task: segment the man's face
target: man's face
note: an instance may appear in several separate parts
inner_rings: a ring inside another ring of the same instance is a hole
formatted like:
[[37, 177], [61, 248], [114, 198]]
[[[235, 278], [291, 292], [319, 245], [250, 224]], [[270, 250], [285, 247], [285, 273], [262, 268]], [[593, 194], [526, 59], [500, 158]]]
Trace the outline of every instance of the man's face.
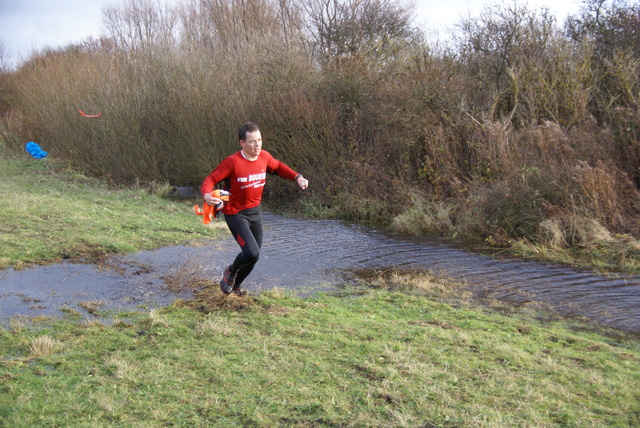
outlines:
[[248, 132], [246, 135], [246, 139], [240, 141], [241, 147], [242, 145], [242, 150], [247, 157], [251, 159], [257, 157], [260, 153], [262, 145], [262, 140], [260, 130], [253, 132]]

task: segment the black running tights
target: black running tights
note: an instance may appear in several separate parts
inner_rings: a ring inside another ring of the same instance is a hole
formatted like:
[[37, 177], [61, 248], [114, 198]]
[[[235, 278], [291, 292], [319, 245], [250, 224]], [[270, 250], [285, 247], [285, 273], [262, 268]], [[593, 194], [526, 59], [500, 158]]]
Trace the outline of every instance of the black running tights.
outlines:
[[231, 267], [231, 269], [237, 273], [235, 284], [240, 285], [245, 278], [250, 274], [259, 258], [263, 235], [261, 208], [257, 207], [244, 210], [234, 215], [225, 215], [225, 220], [234, 238], [238, 243], [242, 250], [236, 257]]

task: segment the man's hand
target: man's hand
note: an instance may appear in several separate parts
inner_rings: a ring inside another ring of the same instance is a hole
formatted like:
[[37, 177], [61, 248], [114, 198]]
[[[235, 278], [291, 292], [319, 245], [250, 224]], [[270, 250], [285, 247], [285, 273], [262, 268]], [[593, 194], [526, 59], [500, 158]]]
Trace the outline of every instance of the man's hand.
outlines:
[[229, 201], [230, 192], [218, 189], [215, 189], [211, 192], [204, 195], [203, 194], [203, 198], [207, 204], [211, 206], [216, 207], [216, 209], [221, 209], [224, 201]]
[[204, 200], [208, 205], [216, 207], [220, 202], [223, 202], [219, 198], [211, 196], [211, 195], [212, 194], [208, 193], [203, 196]]
[[300, 188], [304, 190], [305, 189], [308, 187], [308, 180], [306, 179], [301, 175], [299, 175], [296, 179], [296, 181], [300, 187]]

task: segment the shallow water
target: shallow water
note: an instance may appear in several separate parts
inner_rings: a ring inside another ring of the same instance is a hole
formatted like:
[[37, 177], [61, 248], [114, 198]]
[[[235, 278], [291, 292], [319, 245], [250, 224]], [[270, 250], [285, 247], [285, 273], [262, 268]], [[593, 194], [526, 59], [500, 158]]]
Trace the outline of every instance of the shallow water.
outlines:
[[[605, 276], [566, 267], [514, 259], [499, 259], [490, 255], [457, 248], [444, 243], [393, 236], [366, 227], [328, 220], [295, 220], [272, 214], [264, 214], [265, 240], [259, 264], [243, 286], [251, 292], [278, 287], [295, 289], [302, 293], [310, 293], [317, 290], [334, 290], [344, 282], [345, 274], [354, 270], [398, 268], [427, 269], [468, 283], [484, 295], [518, 305], [533, 301], [545, 303], [562, 315], [585, 317], [603, 325], [640, 334], [640, 276]], [[8, 270], [0, 273], [0, 321], [15, 315], [58, 315], [66, 308], [80, 309], [84, 301], [103, 304], [102, 309], [122, 309], [165, 305], [178, 298], [191, 297], [192, 289], [176, 293], [167, 289], [165, 278], [210, 278], [217, 281], [223, 268], [231, 262], [238, 250], [237, 244], [229, 237], [202, 247], [171, 247], [124, 256], [111, 257], [106, 265], [64, 264], [19, 271]]]

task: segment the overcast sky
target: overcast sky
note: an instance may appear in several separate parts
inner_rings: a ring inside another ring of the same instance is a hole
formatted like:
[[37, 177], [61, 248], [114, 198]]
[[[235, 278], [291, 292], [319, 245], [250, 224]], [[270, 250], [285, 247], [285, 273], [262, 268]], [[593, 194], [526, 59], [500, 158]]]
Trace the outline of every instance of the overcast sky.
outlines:
[[[32, 51], [47, 47], [58, 47], [83, 40], [89, 36], [97, 37], [101, 31], [102, 8], [107, 5], [124, 3], [124, 0], [0, 0], [0, 40], [4, 45], [4, 61], [27, 58]], [[487, 4], [494, 4], [497, 0], [415, 0], [418, 21], [430, 28], [437, 28], [443, 33], [463, 16], [476, 15]], [[574, 13], [579, 9], [580, 0], [519, 0], [518, 2], [532, 7], [545, 6], [562, 22], [568, 13]], [[166, 0], [171, 4], [179, 0]]]

